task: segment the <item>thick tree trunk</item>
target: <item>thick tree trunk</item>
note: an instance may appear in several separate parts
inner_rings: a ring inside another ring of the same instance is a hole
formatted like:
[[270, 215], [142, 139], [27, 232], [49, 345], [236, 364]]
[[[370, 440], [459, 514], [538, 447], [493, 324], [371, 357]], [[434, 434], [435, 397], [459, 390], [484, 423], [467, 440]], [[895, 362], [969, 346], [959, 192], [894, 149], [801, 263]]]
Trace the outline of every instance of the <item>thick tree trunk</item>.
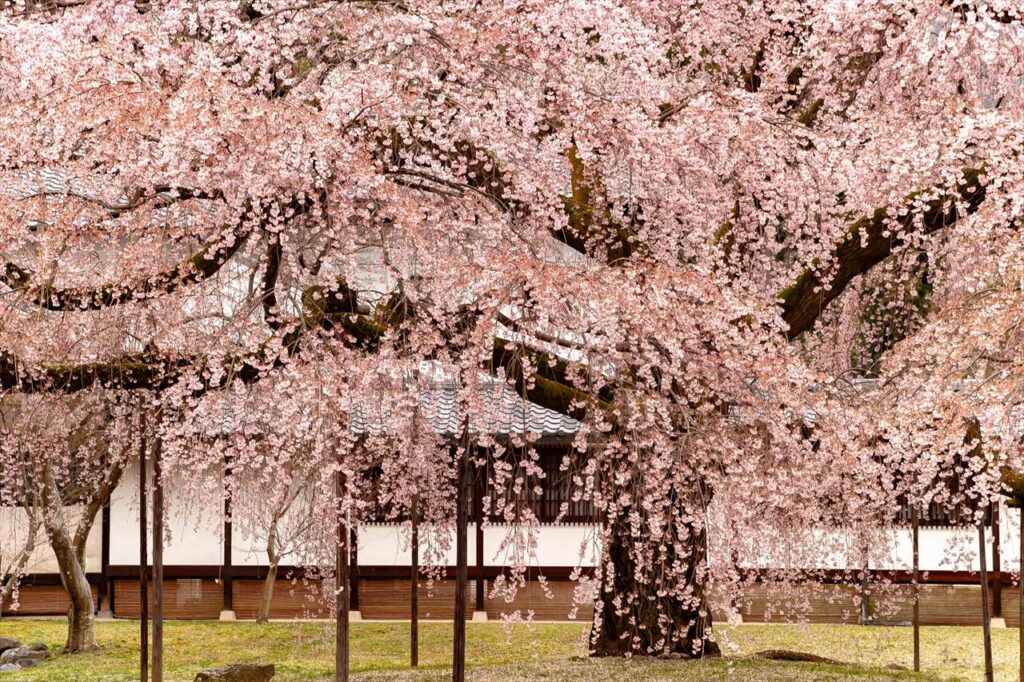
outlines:
[[46, 523], [46, 528], [52, 549], [56, 558], [62, 583], [69, 596], [68, 619], [68, 629], [65, 652], [72, 653], [96, 649], [98, 645], [95, 628], [94, 605], [91, 589], [87, 579], [83, 564], [73, 547], [63, 524], [63, 513], [58, 518]]
[[702, 529], [680, 532], [682, 551], [657, 563], [662, 566], [681, 561], [687, 566], [683, 574], [646, 570], [643, 575], [637, 575], [638, 558], [648, 559], [661, 543], [638, 541], [630, 532], [627, 514], [622, 514], [611, 526], [604, 552], [601, 590], [595, 608], [595, 617], [591, 639], [591, 653], [595, 656], [654, 655], [675, 655], [687, 658], [717, 656], [721, 653], [718, 644], [709, 640], [711, 620], [706, 591], [706, 532]]
[[42, 470], [44, 481], [44, 527], [57, 562], [62, 583], [69, 597], [68, 618], [68, 630], [65, 653], [73, 653], [96, 649], [98, 645], [95, 627], [95, 607], [84, 565], [84, 547], [89, 528], [98, 506], [94, 504], [88, 507], [79, 523], [74, 541], [70, 535], [59, 490], [47, 465], [43, 463]]

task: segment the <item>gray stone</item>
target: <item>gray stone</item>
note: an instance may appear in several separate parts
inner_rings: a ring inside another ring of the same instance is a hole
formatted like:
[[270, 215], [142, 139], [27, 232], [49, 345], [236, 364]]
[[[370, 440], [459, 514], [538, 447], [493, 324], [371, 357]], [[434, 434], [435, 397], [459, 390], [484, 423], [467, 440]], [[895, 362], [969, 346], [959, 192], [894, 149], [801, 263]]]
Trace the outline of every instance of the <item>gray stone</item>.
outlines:
[[0, 665], [0, 673], [8, 672], [12, 672], [20, 670], [21, 668], [20, 666], [14, 663], [8, 663], [6, 664]]
[[233, 664], [219, 668], [198, 673], [194, 682], [268, 682], [275, 676], [275, 668], [273, 664]]
[[49, 656], [49, 652], [46, 646], [41, 644], [35, 644], [27, 646], [9, 649], [0, 654], [0, 665], [12, 663], [19, 664], [22, 660], [36, 662], [44, 660]]
[[0, 654], [9, 649], [16, 648], [20, 646], [20, 641], [16, 639], [10, 638], [4, 638], [0, 637]]

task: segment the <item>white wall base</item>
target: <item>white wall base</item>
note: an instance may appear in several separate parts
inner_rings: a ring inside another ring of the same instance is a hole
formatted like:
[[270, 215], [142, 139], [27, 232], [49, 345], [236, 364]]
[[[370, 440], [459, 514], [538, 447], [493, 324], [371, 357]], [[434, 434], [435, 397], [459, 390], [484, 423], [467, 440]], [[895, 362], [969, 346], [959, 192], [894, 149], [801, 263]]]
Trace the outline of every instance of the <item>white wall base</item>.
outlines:
[[349, 622], [362, 622], [363, 618], [360, 610], [355, 610], [349, 612]]
[[488, 622], [488, 617], [486, 611], [474, 611], [472, 617], [472, 622]]
[[1000, 628], [1004, 629], [1007, 627], [1006, 622], [1004, 618], [992, 618], [990, 621], [990, 628]]
[[222, 610], [219, 615], [219, 621], [236, 621], [236, 614], [234, 610]]

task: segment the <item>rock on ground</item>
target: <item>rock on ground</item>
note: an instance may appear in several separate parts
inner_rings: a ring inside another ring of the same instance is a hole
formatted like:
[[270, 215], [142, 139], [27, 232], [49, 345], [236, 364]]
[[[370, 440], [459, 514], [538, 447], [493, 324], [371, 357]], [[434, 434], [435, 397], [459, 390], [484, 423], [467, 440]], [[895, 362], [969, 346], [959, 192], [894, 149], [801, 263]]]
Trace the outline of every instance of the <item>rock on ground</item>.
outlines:
[[9, 649], [12, 649], [20, 647], [20, 641], [16, 639], [10, 638], [6, 638], [0, 637], [0, 654]]
[[275, 668], [273, 664], [234, 664], [198, 673], [194, 682], [267, 682], [272, 679], [275, 673]]
[[22, 668], [31, 667], [46, 659], [49, 655], [49, 649], [43, 644], [32, 644], [27, 646], [10, 648], [6, 649], [0, 656], [0, 672], [8, 672]]

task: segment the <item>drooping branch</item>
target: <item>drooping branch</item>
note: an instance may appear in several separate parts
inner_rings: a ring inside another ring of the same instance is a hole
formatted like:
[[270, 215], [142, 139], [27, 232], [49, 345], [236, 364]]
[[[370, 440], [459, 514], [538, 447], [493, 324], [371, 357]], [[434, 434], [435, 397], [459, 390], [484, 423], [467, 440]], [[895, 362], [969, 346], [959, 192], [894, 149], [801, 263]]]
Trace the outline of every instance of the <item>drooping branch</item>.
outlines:
[[[270, 207], [257, 208], [249, 202], [232, 227], [224, 227], [220, 236], [203, 246], [194, 254], [168, 269], [132, 283], [102, 285], [98, 287], [60, 287], [37, 282], [40, 276], [11, 262], [5, 263], [0, 273], [0, 281], [15, 291], [24, 293], [35, 305], [51, 311], [92, 311], [172, 293], [181, 288], [202, 282], [212, 277], [237, 254], [253, 231], [263, 227], [277, 215]], [[308, 212], [312, 204], [308, 199], [293, 198], [280, 206], [280, 214], [289, 220]]]
[[212, 277], [237, 253], [253, 230], [253, 225], [243, 219], [238, 226], [222, 239], [205, 246], [196, 253], [170, 268], [140, 281], [128, 284], [109, 284], [96, 287], [71, 287], [65, 288], [36, 283], [38, 276], [33, 271], [24, 269], [11, 262], [7, 262], [0, 271], [0, 280], [14, 291], [23, 292], [33, 304], [51, 311], [92, 311], [171, 293], [180, 288], [201, 282]]
[[[978, 182], [984, 171], [978, 169], [965, 169], [955, 195], [945, 194], [928, 202], [922, 214], [908, 209], [893, 217], [888, 208], [879, 208], [870, 216], [864, 217], [850, 224], [846, 239], [835, 248], [833, 254], [834, 264], [827, 274], [812, 268], [804, 271], [791, 286], [780, 292], [784, 319], [788, 326], [787, 337], [792, 340], [809, 329], [831, 301], [838, 297], [854, 278], [867, 272], [907, 242], [903, 231], [910, 231], [919, 215], [923, 234], [930, 234], [952, 225], [962, 217], [957, 202], [962, 202], [964, 211], [969, 215], [976, 211], [986, 198], [986, 187]], [[916, 197], [912, 194], [904, 204], [912, 206]]]

